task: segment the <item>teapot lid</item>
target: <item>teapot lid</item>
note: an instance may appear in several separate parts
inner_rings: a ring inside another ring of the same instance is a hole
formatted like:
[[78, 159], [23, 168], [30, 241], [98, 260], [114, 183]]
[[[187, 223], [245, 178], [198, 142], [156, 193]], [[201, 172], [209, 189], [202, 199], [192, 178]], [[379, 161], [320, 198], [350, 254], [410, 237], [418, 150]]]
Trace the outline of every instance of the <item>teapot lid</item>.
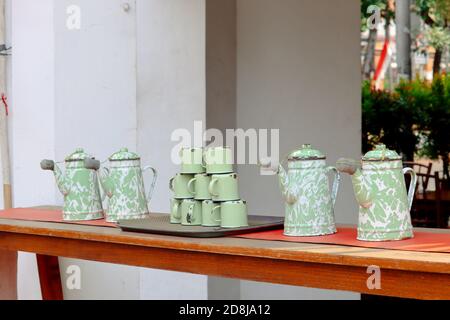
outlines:
[[126, 148], [122, 148], [121, 150], [117, 152], [110, 156], [109, 160], [112, 161], [125, 161], [140, 160], [140, 156], [138, 154], [131, 152]]
[[311, 148], [313, 147], [309, 144], [304, 144], [299, 150], [295, 151], [289, 155], [288, 160], [292, 161], [299, 160], [322, 160], [326, 159], [326, 157], [323, 153], [318, 150]]
[[65, 162], [72, 162], [79, 161], [83, 161], [87, 158], [93, 158], [93, 157], [85, 152], [84, 149], [80, 148], [78, 148], [71, 154], [65, 158]]
[[398, 153], [392, 150], [389, 150], [384, 144], [380, 144], [375, 147], [375, 149], [367, 153], [362, 159], [365, 161], [382, 161], [397, 160], [401, 160], [402, 158]]

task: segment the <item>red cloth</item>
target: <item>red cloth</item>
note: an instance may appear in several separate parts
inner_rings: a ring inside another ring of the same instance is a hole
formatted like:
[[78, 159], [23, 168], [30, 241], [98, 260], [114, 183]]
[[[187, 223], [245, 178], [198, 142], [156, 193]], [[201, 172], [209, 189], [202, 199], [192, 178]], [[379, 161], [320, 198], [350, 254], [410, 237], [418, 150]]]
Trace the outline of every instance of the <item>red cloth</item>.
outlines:
[[238, 237], [249, 239], [304, 243], [319, 244], [329, 244], [360, 247], [399, 250], [409, 251], [430, 252], [450, 253], [450, 234], [427, 232], [414, 232], [414, 238], [400, 241], [376, 242], [367, 242], [357, 240], [357, 232], [355, 228], [339, 228], [336, 234], [327, 236], [311, 237], [288, 237], [283, 235], [283, 230], [277, 230], [243, 235]]
[[0, 219], [22, 220], [27, 221], [54, 222], [52, 223], [64, 223], [82, 225], [98, 226], [116, 228], [116, 224], [107, 222], [103, 218], [102, 220], [84, 221], [64, 221], [63, 218], [62, 212], [58, 210], [36, 209], [20, 208], [12, 209], [0, 211]]
[[[415, 232], [415, 238], [400, 241], [384, 242], [363, 242], [356, 239], [357, 233], [355, 228], [339, 228], [338, 233], [333, 235], [317, 237], [288, 237], [283, 235], [283, 230], [278, 230], [248, 234], [238, 237], [242, 238], [260, 240], [281, 241], [302, 243], [323, 244], [329, 244], [360, 247], [426, 252], [433, 252], [450, 253], [450, 234], [427, 232]], [[104, 220], [73, 222], [63, 221], [61, 211], [54, 210], [17, 208], [3, 211], [0, 211], [0, 219], [4, 219], [64, 223], [115, 228], [117, 225], [113, 223], [109, 223]]]

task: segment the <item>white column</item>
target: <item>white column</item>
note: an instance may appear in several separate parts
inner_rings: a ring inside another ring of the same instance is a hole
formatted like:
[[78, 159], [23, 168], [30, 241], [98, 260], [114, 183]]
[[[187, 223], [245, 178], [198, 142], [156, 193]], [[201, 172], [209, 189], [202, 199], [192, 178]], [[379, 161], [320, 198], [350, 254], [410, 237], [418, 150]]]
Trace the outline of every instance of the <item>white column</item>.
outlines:
[[[159, 178], [151, 206], [152, 212], [169, 212], [169, 200], [172, 195], [168, 188], [168, 180], [180, 169], [170, 160], [171, 150], [175, 144], [169, 140], [174, 129], [185, 128], [192, 132], [195, 119], [205, 122], [205, 0], [138, 0], [137, 34], [138, 52], [137, 68], [138, 72], [138, 150], [143, 157], [144, 162], [158, 168]], [[141, 269], [140, 294], [141, 299], [207, 299], [207, 276], [202, 276], [145, 269]]]

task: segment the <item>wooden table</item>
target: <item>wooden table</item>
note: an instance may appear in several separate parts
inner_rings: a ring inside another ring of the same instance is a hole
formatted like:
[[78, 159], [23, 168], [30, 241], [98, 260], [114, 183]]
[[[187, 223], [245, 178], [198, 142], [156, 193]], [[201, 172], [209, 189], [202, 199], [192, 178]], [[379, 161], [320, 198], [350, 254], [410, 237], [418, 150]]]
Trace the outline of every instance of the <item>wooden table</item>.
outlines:
[[[211, 239], [194, 239], [121, 232], [119, 229], [26, 221], [4, 220], [0, 219], [0, 250], [29, 252], [39, 254], [41, 258], [52, 261], [53, 257], [64, 257], [199, 274], [299, 286], [350, 291], [378, 295], [425, 299], [450, 299], [450, 254], [397, 251], [326, 245], [262, 241], [233, 238]], [[381, 268], [381, 290], [370, 290], [367, 285], [368, 276], [367, 267], [375, 264]], [[47, 290], [60, 290], [59, 270], [44, 270], [44, 278], [40, 281]], [[9, 280], [0, 278], [0, 284]]]
[[[415, 201], [438, 201], [437, 194], [435, 191], [431, 191], [429, 192], [421, 193], [417, 193], [415, 199]], [[440, 192], [440, 198], [439, 200], [446, 203], [450, 203], [450, 190], [445, 190]]]

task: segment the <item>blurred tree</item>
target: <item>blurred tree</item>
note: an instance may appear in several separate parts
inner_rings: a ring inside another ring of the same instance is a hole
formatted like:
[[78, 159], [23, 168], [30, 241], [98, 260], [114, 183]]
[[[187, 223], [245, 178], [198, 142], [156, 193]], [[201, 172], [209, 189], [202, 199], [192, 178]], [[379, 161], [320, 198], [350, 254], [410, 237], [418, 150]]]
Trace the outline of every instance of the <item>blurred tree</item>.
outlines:
[[427, 140], [423, 154], [435, 159], [442, 158], [444, 170], [444, 175], [448, 180], [450, 177], [449, 169], [450, 161], [450, 77], [444, 76], [435, 77], [432, 85], [431, 102], [427, 108], [426, 111], [425, 123], [427, 131]]
[[450, 45], [448, 36], [450, 32], [449, 26], [450, 16], [450, 0], [416, 0], [415, 7], [416, 12], [417, 12], [429, 29], [427, 33], [427, 38], [430, 45], [434, 47], [435, 51], [435, 57], [433, 67], [433, 74], [440, 74], [440, 67], [442, 58], [443, 50]]

